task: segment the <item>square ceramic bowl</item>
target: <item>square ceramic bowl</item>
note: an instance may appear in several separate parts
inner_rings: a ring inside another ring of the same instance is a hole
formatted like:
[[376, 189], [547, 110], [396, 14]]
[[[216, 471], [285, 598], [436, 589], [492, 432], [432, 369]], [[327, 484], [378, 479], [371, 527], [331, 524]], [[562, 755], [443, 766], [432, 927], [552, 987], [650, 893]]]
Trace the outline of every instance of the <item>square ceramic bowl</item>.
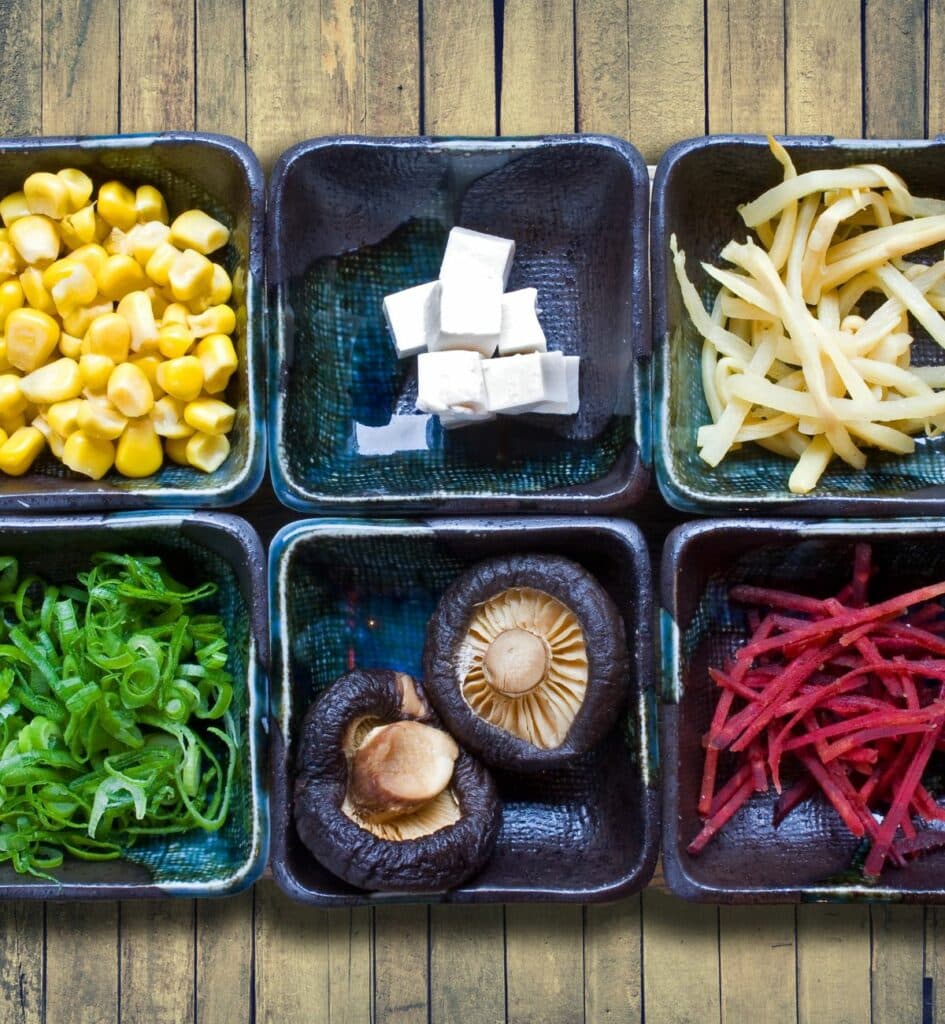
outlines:
[[[324, 906], [424, 900], [463, 903], [539, 900], [590, 902], [616, 898], [643, 888], [652, 873], [657, 853], [659, 809], [652, 680], [649, 561], [641, 533], [629, 522], [592, 518], [576, 522], [557, 518], [522, 520], [320, 521], [298, 522], [283, 529], [270, 548], [270, 593], [274, 675], [272, 727], [272, 870], [279, 885], [297, 901]], [[495, 851], [484, 869], [466, 884], [451, 891], [423, 895], [385, 894], [355, 889], [323, 869], [298, 839], [291, 811], [297, 728], [308, 707], [322, 689], [353, 666], [393, 668], [419, 677], [426, 625], [443, 589], [465, 568], [497, 553], [552, 552], [578, 560], [606, 589], [624, 615], [632, 668], [628, 709], [618, 724], [595, 750], [566, 766], [529, 776], [494, 771], [503, 808], [503, 821]]]
[[[666, 542], [662, 568], [662, 672], [661, 745], [664, 782], [663, 863], [666, 882], [673, 892], [687, 899], [725, 903], [873, 900], [945, 903], [945, 852], [932, 853], [909, 862], [905, 868], [886, 867], [878, 885], [866, 885], [852, 863], [859, 847], [831, 806], [821, 799], [806, 801], [773, 829], [774, 792], [755, 794], [698, 857], [690, 857], [685, 848], [702, 827], [696, 810], [703, 766], [702, 736], [707, 730], [719, 694], [706, 669], [719, 665], [748, 635], [745, 609], [727, 596], [731, 586], [740, 583], [787, 588], [815, 596], [833, 595], [850, 575], [855, 543], [870, 542], [875, 566], [874, 601], [945, 579], [945, 520], [862, 521], [856, 522], [740, 519], [689, 523], [675, 529]], [[731, 769], [722, 758], [717, 782], [724, 783]], [[934, 796], [945, 797], [941, 781], [929, 784]], [[929, 769], [940, 777], [945, 763], [933, 761]]]
[[21, 573], [33, 572], [52, 582], [66, 582], [88, 567], [92, 554], [103, 551], [161, 556], [173, 576], [186, 583], [216, 582], [219, 593], [193, 608], [222, 615], [230, 642], [227, 669], [234, 678], [233, 707], [237, 709], [241, 739], [231, 807], [227, 820], [220, 830], [211, 834], [199, 829], [176, 836], [144, 838], [120, 860], [88, 862], [67, 857], [62, 866], [52, 872], [58, 883], [17, 874], [9, 863], [0, 864], [0, 899], [108, 899], [221, 896], [243, 891], [259, 877], [267, 859], [269, 833], [263, 719], [267, 703], [268, 639], [265, 602], [264, 555], [258, 536], [245, 520], [222, 513], [124, 512], [108, 516], [0, 517], [0, 554], [17, 557]]
[[[269, 290], [273, 315], [270, 375], [272, 477], [279, 499], [297, 510], [336, 513], [493, 513], [519, 510], [604, 512], [630, 505], [646, 488], [648, 451], [646, 359], [649, 351], [649, 302], [647, 276], [648, 177], [641, 155], [625, 141], [599, 136], [555, 136], [529, 139], [327, 138], [304, 142], [283, 154], [274, 168], [270, 191]], [[535, 286], [549, 349], [581, 356], [580, 411], [576, 416], [517, 416], [446, 432], [435, 418], [416, 412], [416, 358], [398, 360], [381, 312], [384, 295], [437, 278], [449, 229], [456, 224], [514, 239], [517, 247], [508, 289]]]
[[[686, 271], [705, 302], [709, 304], [719, 288], [701, 269], [702, 260], [720, 265], [720, 249], [733, 238], [743, 241], [750, 235], [736, 209], [782, 180], [782, 171], [763, 136], [717, 136], [684, 141], [670, 148], [658, 163], [653, 190], [651, 254], [655, 384], [654, 405], [654, 444], [657, 480], [666, 500], [680, 510], [716, 514], [743, 512], [807, 515], [905, 515], [937, 513], [945, 509], [945, 437], [916, 439], [916, 453], [904, 457], [868, 450], [868, 466], [859, 472], [835, 459], [812, 495], [794, 496], [786, 489], [792, 463], [751, 444], [727, 456], [715, 470], [700, 460], [695, 443], [697, 428], [710, 420], [702, 388], [700, 370], [701, 341], [683, 308], [668, 243], [673, 232], [686, 255]], [[834, 168], [860, 163], [881, 163], [902, 176], [913, 195], [945, 199], [945, 179], [941, 173], [945, 141], [838, 140], [828, 137], [782, 138], [800, 173], [817, 168]], [[915, 364], [942, 363], [945, 353], [914, 323], [912, 355]]]
[[195, 205], [221, 220], [232, 231], [228, 245], [217, 255], [235, 281], [232, 302], [237, 314], [236, 347], [240, 364], [223, 397], [237, 409], [236, 423], [229, 437], [232, 449], [225, 463], [211, 475], [167, 461], [157, 474], [143, 479], [130, 479], [111, 472], [98, 482], [71, 471], [46, 451], [28, 474], [16, 479], [0, 474], [0, 511], [21, 512], [26, 509], [38, 512], [165, 507], [220, 507], [245, 501], [259, 486], [265, 470], [264, 393], [263, 241], [265, 201], [262, 170], [254, 154], [243, 142], [225, 136], [188, 132], [73, 138], [48, 137], [0, 140], [0, 196], [20, 189], [25, 178], [34, 171], [76, 167], [88, 173], [97, 187], [114, 178], [132, 187], [151, 183], [164, 193], [172, 217]]

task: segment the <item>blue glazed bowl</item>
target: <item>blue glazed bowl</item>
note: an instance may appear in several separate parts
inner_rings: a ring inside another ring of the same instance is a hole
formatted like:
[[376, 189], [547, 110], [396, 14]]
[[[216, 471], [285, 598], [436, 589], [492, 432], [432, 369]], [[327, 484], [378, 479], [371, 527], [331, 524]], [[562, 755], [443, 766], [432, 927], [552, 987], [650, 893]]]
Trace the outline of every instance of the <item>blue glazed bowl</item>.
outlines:
[[183, 582], [215, 581], [219, 590], [203, 609], [223, 616], [231, 646], [227, 668], [234, 678], [233, 707], [237, 708], [241, 737], [232, 803], [226, 823], [214, 834], [198, 829], [180, 835], [142, 839], [120, 861], [88, 862], [69, 858], [53, 872], [58, 884], [17, 874], [9, 864], [0, 865], [0, 899], [70, 900], [221, 896], [236, 893], [255, 883], [267, 860], [269, 833], [264, 717], [267, 704], [268, 637], [265, 600], [264, 555], [258, 536], [246, 521], [229, 514], [160, 512], [120, 513], [108, 516], [0, 517], [0, 554], [16, 556], [23, 571], [32, 571], [53, 582], [63, 582], [88, 567], [90, 557], [99, 550], [162, 556], [171, 573]]
[[[270, 439], [274, 488], [282, 502], [301, 511], [380, 514], [430, 512], [610, 511], [638, 500], [647, 482], [648, 440], [646, 398], [649, 319], [646, 258], [648, 179], [642, 157], [627, 142], [602, 136], [555, 136], [535, 139], [324, 138], [305, 142], [283, 153], [273, 171], [270, 194], [269, 289], [272, 316]], [[435, 418], [415, 413], [416, 359], [397, 360], [380, 308], [385, 294], [436, 278], [449, 229], [456, 224], [516, 239], [517, 248], [509, 289], [536, 286], [549, 348], [581, 356], [581, 409], [575, 417], [522, 416], [444, 433]]]
[[[945, 508], [945, 436], [916, 439], [916, 453], [906, 457], [868, 449], [868, 466], [859, 472], [834, 459], [812, 495], [792, 495], [786, 487], [793, 463], [750, 444], [729, 455], [713, 470], [698, 457], [696, 442], [697, 427], [711, 421], [702, 388], [700, 368], [701, 340], [683, 307], [668, 247], [673, 232], [686, 255], [687, 272], [707, 305], [719, 289], [700, 267], [701, 260], [720, 265], [719, 252], [730, 239], [744, 240], [750, 235], [736, 209], [782, 180], [782, 169], [770, 153], [765, 136], [717, 136], [684, 141], [668, 149], [657, 166], [653, 189], [651, 256], [655, 386], [654, 397], [654, 453], [658, 483], [663, 496], [673, 506], [686, 512], [856, 516], [938, 514]], [[881, 163], [902, 176], [913, 195], [945, 199], [945, 179], [942, 175], [945, 142], [939, 140], [839, 140], [828, 137], [790, 137], [782, 140], [800, 172], [860, 163]], [[941, 363], [944, 353], [915, 323], [912, 357], [915, 364]]]
[[238, 410], [228, 458], [219, 469], [209, 475], [167, 460], [157, 475], [133, 480], [112, 472], [98, 482], [72, 472], [47, 452], [26, 476], [15, 478], [0, 475], [0, 511], [19, 512], [27, 509], [40, 512], [163, 507], [221, 507], [245, 501], [257, 489], [265, 471], [265, 396], [263, 290], [263, 243], [265, 199], [262, 171], [255, 155], [244, 142], [225, 136], [191, 132], [168, 133], [77, 138], [44, 137], [0, 140], [0, 196], [21, 188], [24, 178], [34, 171], [76, 166], [91, 176], [96, 186], [115, 177], [132, 187], [152, 183], [164, 193], [172, 216], [196, 205], [230, 226], [231, 240], [219, 256], [234, 280], [233, 304], [238, 316], [234, 339], [240, 363], [223, 397]]
[[[650, 878], [656, 861], [659, 812], [650, 621], [650, 567], [640, 530], [628, 522], [594, 518], [577, 521], [541, 517], [528, 520], [304, 521], [285, 526], [272, 543], [269, 571], [274, 680], [271, 734], [273, 870], [276, 881], [294, 900], [324, 906], [413, 901], [470, 903], [542, 900], [589, 902], [612, 899], [640, 890]], [[392, 668], [419, 677], [427, 622], [446, 586], [464, 569], [492, 555], [550, 551], [579, 561], [605, 587], [623, 614], [630, 651], [631, 672], [628, 709], [598, 748], [565, 766], [528, 776], [494, 772], [504, 815], [496, 849], [483, 870], [464, 885], [448, 892], [396, 895], [356, 890], [320, 866], [298, 838], [292, 814], [297, 729], [309, 705], [324, 688], [350, 668]]]
[[[816, 597], [834, 593], [849, 576], [856, 541], [869, 541], [879, 571], [874, 584], [876, 600], [945, 579], [945, 522], [938, 520], [873, 521], [727, 519], [688, 523], [671, 532], [663, 552], [661, 627], [663, 702], [660, 715], [664, 805], [662, 854], [665, 881], [673, 893], [690, 900], [723, 903], [762, 903], [816, 901], [868, 901], [945, 902], [945, 852], [930, 853], [907, 863], [904, 868], [886, 867], [877, 885], [866, 885], [852, 864], [859, 845], [830, 805], [820, 799], [803, 802], [776, 829], [772, 827], [775, 793], [756, 793], [697, 858], [685, 850], [702, 826], [697, 809], [704, 757], [702, 738], [709, 726], [719, 692], [707, 675], [708, 666], [719, 666], [749, 634], [744, 607], [729, 599], [729, 587], [741, 583], [796, 590]], [[940, 776], [929, 789], [940, 800], [945, 794]], [[730, 767], [721, 758], [718, 783], [725, 783]]]

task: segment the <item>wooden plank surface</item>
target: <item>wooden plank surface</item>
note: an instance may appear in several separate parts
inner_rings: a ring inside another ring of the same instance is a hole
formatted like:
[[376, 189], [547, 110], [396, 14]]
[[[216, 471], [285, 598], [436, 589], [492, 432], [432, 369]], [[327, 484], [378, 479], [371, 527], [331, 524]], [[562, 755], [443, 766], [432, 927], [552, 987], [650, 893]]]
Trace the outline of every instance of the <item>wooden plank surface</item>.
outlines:
[[466, 1024], [488, 1024], [505, 1019], [506, 991], [504, 943], [504, 914], [502, 906], [466, 907], [439, 906], [431, 908], [430, 946], [431, 950], [430, 977], [431, 1004], [430, 1017], [432, 1024], [447, 1024], [461, 1019]]
[[922, 1020], [924, 964], [922, 955], [917, 955], [916, 939], [923, 935], [925, 923], [925, 909], [919, 906], [888, 906], [878, 905], [871, 908], [871, 996], [873, 1019], [877, 1021], [896, 1020]]
[[508, 1021], [512, 1024], [570, 1024], [583, 1018], [584, 1002], [582, 967], [582, 911], [578, 905], [531, 905], [517, 904], [506, 907], [506, 972]]
[[388, 905], [374, 909], [374, 997], [377, 1018], [395, 1024], [425, 1024], [429, 1015], [429, 908], [421, 906]]
[[870, 911], [868, 906], [805, 905], [797, 908], [797, 995], [799, 1024], [856, 1024], [870, 1020], [871, 1008], [870, 977]]
[[642, 1019], [643, 1000], [642, 983], [642, 914], [641, 897], [635, 896], [612, 904], [586, 907], [584, 927], [584, 1016], [586, 1021], [606, 1021], [612, 1024], [634, 1024]]
[[5, 1024], [39, 1024], [43, 1020], [44, 960], [44, 907], [37, 902], [10, 901], [0, 904], [0, 1023]]
[[926, 131], [924, 105], [914, 101], [924, 93], [925, 69], [925, 27], [926, 5], [924, 0], [870, 0], [864, 7], [864, 68], [865, 116], [864, 133], [870, 137], [922, 137]]
[[[719, 924], [721, 1023], [738, 1024], [742, 1021], [753, 1020], [758, 1024], [780, 1024], [797, 1019], [796, 972], [796, 928], [794, 907], [720, 907]], [[759, 984], [763, 984], [763, 998], [759, 998]]]

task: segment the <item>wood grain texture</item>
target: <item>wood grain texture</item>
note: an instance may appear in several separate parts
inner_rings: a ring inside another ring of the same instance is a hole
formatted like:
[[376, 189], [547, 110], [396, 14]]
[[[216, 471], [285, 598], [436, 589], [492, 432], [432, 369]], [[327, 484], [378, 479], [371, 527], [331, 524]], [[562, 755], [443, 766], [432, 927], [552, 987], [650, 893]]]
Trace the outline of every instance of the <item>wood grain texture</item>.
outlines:
[[570, 1024], [583, 1019], [584, 1003], [582, 968], [582, 912], [579, 906], [565, 905], [515, 904], [506, 907], [506, 965], [508, 1021], [512, 1024], [539, 1022], [543, 1024]]
[[330, 911], [328, 918], [329, 1024], [362, 1024], [372, 1019], [373, 968], [372, 955], [373, 927], [373, 911], [369, 908]]
[[368, 0], [366, 5], [364, 74], [365, 78], [365, 108], [364, 131], [370, 134], [387, 135], [411, 135], [420, 131], [420, 48], [418, 6], [415, 0]]
[[502, 135], [523, 135], [574, 131], [574, 25], [572, 0], [505, 0], [500, 121], [500, 130]]
[[244, 139], [246, 132], [246, 87], [244, 14], [242, 6], [229, 0], [196, 0], [195, 10], [196, 24], [196, 74], [195, 125], [198, 130], [225, 133]]
[[[780, 1024], [797, 1019], [796, 987], [795, 912], [792, 906], [770, 907], [720, 907], [719, 914], [721, 1024], [739, 1024], [747, 1019], [760, 1024]], [[761, 986], [764, 996], [759, 998]]]
[[[424, 130], [432, 135], [494, 135], [496, 130], [495, 55], [493, 0], [423, 0], [423, 34], [425, 121]], [[463, 68], [463, 74], [457, 74], [457, 68]]]
[[165, 900], [128, 901], [122, 902], [120, 928], [120, 1011], [122, 1020], [185, 1023], [194, 1021], [194, 985], [195, 963], [194, 908], [193, 900]]
[[224, 1021], [228, 1024], [250, 1024], [252, 1009], [253, 933], [253, 891], [249, 890], [234, 897], [196, 901], [196, 1019], [199, 1024], [211, 1024], [216, 1021]]
[[787, 95], [787, 131], [794, 133], [822, 133], [845, 137], [859, 137], [862, 132], [861, 6], [858, 0], [785, 0]]
[[47, 1022], [80, 1022], [84, 1024], [112, 1024], [119, 1019], [118, 981], [119, 977], [118, 939], [119, 904], [115, 902], [89, 904], [74, 903], [46, 905], [46, 982], [45, 1017]]
[[922, 1019], [922, 987], [924, 972], [922, 952], [925, 912], [921, 906], [877, 905], [870, 908], [872, 941], [871, 960], [871, 996], [873, 1021], [918, 1021]]
[[662, 893], [648, 890], [643, 893], [643, 968], [644, 1016], [647, 1024], [698, 1024], [720, 1020], [718, 909], [713, 906], [686, 903]]
[[119, 33], [119, 8], [117, 4], [95, 3], [90, 0], [44, 0], [42, 93], [44, 131], [48, 134], [108, 134], [118, 131]]
[[281, 1024], [300, 1020], [329, 1021], [328, 940], [328, 913], [294, 903], [281, 893], [272, 881], [264, 880], [255, 886], [255, 1020], [261, 1024]]
[[864, 105], [865, 115], [864, 134], [870, 137], [923, 137], [925, 133], [924, 104], [916, 101], [923, 96], [925, 76], [925, 0], [870, 0], [864, 6]]
[[681, 139], [702, 134], [705, 129], [705, 33], [703, 0], [676, 0], [669, 9], [658, 3], [632, 2], [629, 11], [630, 122], [630, 139], [641, 151], [648, 162], [655, 162], [669, 145]]
[[870, 944], [869, 911], [868, 906], [802, 905], [797, 908], [797, 991], [799, 1024], [856, 1024], [870, 1020]]
[[[932, 1011], [932, 1021], [939, 1022], [945, 1020], [945, 907], [927, 907], [925, 925], [924, 964], [924, 974], [931, 987]], [[918, 955], [920, 944], [914, 939], [912, 948], [914, 957]]]
[[585, 911], [584, 942], [584, 996], [585, 1020], [591, 1022], [606, 1021], [610, 1024], [634, 1024], [642, 1020], [642, 957], [641, 898], [636, 896], [610, 904], [588, 906]]
[[42, 0], [6, 0], [0, 4], [0, 68], [3, 72], [4, 96], [0, 109], [0, 135], [9, 136], [38, 134], [43, 130], [42, 111], [42, 82], [43, 48], [42, 34], [43, 14]]
[[157, 4], [142, 0], [122, 0], [120, 11], [121, 65], [120, 73], [121, 97], [120, 123], [122, 132], [143, 132], [174, 129], [193, 129], [195, 115], [195, 63], [194, 42], [195, 28], [193, 0], [164, 0]]
[[[927, 134], [932, 137], [945, 131], [945, 0], [928, 0], [927, 7], [926, 57], [927, 61], [927, 93], [926, 97], [927, 119]], [[910, 104], [915, 104], [918, 100], [914, 96]]]
[[706, 66], [709, 130], [714, 133], [745, 132], [783, 133], [785, 125], [785, 79], [784, 0], [707, 0], [706, 9], [707, 50], [711, 57]]
[[502, 906], [463, 907], [435, 906], [431, 908], [431, 954], [430, 977], [431, 1001], [430, 1024], [449, 1024], [460, 1019], [466, 1024], [492, 1024], [505, 1019], [505, 1000], [504, 915]]
[[0, 904], [0, 1024], [41, 1024], [43, 1017], [43, 996], [44, 980], [43, 961], [44, 939], [44, 911], [41, 903], [21, 901], [10, 901]]
[[627, 0], [575, 0], [575, 41], [577, 129], [581, 131], [601, 132], [627, 138], [630, 131], [629, 33]]
[[426, 1024], [429, 1016], [429, 909], [425, 906], [403, 906], [392, 905], [374, 908], [374, 986], [376, 1019], [387, 1024]]

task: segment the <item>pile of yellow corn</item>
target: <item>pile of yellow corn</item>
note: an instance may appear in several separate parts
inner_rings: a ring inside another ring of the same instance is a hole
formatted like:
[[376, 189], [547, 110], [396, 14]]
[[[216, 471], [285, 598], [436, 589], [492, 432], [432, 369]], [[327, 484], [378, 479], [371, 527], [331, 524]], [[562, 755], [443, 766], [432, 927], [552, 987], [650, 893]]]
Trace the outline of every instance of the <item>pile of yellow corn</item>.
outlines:
[[225, 269], [207, 258], [228, 242], [229, 229], [199, 209], [186, 210], [170, 223], [166, 203], [158, 189], [145, 184], [134, 191], [117, 181], [104, 183], [93, 200], [93, 181], [79, 169], [30, 174], [21, 190], [0, 201], [0, 472], [24, 475], [45, 446], [70, 469], [98, 480], [112, 468], [127, 477], [150, 476], [162, 466], [164, 451], [173, 461], [211, 473], [226, 459], [235, 410], [221, 398], [238, 361], [230, 336], [237, 325], [229, 301], [233, 285]]

